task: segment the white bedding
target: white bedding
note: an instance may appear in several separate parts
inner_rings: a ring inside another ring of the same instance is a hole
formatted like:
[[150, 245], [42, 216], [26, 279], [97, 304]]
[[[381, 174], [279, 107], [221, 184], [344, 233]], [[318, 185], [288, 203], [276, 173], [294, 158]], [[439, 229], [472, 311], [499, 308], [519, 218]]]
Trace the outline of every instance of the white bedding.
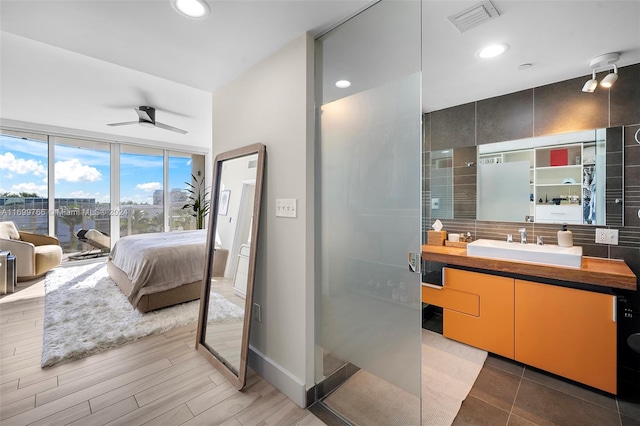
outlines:
[[196, 230], [194, 231], [178, 231], [163, 233], [154, 233], [135, 235], [124, 237], [117, 241], [110, 253], [110, 260], [129, 277], [132, 283], [131, 293], [126, 295], [134, 307], [143, 295], [159, 292], [197, 281], [203, 278], [206, 244], [206, 230]]

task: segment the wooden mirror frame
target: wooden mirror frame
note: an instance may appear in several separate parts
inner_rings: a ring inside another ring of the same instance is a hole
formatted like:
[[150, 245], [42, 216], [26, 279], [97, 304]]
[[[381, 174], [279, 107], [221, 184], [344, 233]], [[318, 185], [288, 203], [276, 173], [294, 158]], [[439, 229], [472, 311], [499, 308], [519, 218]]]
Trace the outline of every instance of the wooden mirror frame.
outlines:
[[[212, 196], [206, 247], [206, 258], [203, 278], [196, 344], [196, 349], [239, 390], [245, 386], [246, 378], [250, 327], [252, 314], [253, 292], [255, 281], [255, 270], [258, 241], [258, 236], [266, 147], [262, 144], [258, 143], [219, 154], [215, 159], [211, 194], [216, 196]], [[218, 353], [205, 343], [207, 319], [211, 281], [212, 266], [215, 254], [214, 249], [219, 206], [219, 199], [223, 163], [228, 160], [249, 156], [257, 154], [256, 182], [251, 229], [251, 239], [245, 303], [239, 368], [236, 375], [234, 367]]]

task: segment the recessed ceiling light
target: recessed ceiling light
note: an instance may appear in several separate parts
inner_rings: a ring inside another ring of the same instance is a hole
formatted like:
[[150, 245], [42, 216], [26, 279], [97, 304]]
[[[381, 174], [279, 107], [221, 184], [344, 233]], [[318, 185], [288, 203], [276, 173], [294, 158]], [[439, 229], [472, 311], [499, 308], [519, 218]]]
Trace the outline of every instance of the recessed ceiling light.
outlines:
[[525, 70], [531, 68], [533, 65], [530, 63], [522, 63], [524, 64], [520, 64], [517, 68], [519, 70]]
[[209, 13], [209, 7], [207, 3], [203, 0], [171, 0], [171, 3], [175, 10], [184, 16], [195, 19], [202, 19], [206, 17]]
[[496, 44], [488, 46], [484, 48], [477, 52], [477, 56], [481, 58], [491, 58], [499, 55], [505, 52], [508, 48], [508, 44], [499, 43], [501, 44]]
[[336, 87], [341, 88], [347, 88], [351, 86], [351, 82], [347, 80], [340, 80], [335, 83], [335, 85]]

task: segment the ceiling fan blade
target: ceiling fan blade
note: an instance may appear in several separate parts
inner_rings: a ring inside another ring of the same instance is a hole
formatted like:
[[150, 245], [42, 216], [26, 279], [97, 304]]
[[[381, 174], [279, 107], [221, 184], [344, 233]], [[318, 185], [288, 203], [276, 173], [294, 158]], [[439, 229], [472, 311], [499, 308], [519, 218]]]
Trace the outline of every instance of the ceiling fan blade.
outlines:
[[163, 129], [172, 131], [183, 134], [187, 134], [188, 132], [184, 130], [174, 127], [161, 123], [156, 121], [155, 123], [156, 127], [162, 128]]
[[121, 126], [126, 125], [137, 124], [140, 122], [138, 121], [131, 121], [129, 122], [125, 122], [113, 123], [109, 123], [106, 125], [113, 126]]

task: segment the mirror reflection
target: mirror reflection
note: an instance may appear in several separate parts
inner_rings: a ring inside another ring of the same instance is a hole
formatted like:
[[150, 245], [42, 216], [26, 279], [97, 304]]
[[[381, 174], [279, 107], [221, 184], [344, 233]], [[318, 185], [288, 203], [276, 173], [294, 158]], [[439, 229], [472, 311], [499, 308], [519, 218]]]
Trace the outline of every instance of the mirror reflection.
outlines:
[[[622, 128], [616, 127], [494, 143], [448, 150], [431, 151], [431, 214], [433, 218], [448, 219], [474, 219], [488, 221], [555, 223], [620, 226], [623, 222], [622, 189]], [[462, 207], [463, 199], [473, 199], [476, 208]], [[467, 189], [470, 182], [477, 186], [477, 197]], [[470, 151], [474, 158], [470, 162]]]
[[198, 350], [206, 354], [208, 359], [240, 390], [245, 382], [250, 320], [254, 279], [255, 255], [255, 244], [257, 236], [263, 167], [264, 146], [258, 144], [219, 155], [216, 160], [212, 194], [216, 194], [213, 205], [207, 244], [208, 260], [206, 265], [197, 342]]

